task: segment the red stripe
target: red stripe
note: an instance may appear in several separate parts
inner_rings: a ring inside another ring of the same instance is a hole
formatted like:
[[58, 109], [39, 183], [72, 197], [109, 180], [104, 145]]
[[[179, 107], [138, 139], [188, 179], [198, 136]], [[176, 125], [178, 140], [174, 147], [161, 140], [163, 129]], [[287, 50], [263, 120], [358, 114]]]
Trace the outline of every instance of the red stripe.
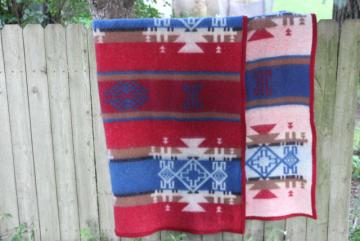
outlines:
[[241, 142], [241, 156], [244, 157], [241, 162], [242, 179], [240, 180], [242, 184], [242, 200], [241, 211], [244, 215], [245, 218], [246, 216], [246, 175], [245, 170], [246, 170], [245, 166], [246, 148], [246, 121], [246, 82], [245, 78], [246, 62], [246, 49], [247, 39], [248, 23], [248, 19], [245, 15], [243, 19], [243, 23], [242, 50], [241, 55], [242, 61], [240, 62], [241, 82], [241, 87], [240, 85], [241, 91], [240, 108], [241, 120], [245, 120], [241, 124], [241, 131], [242, 135]]
[[202, 145], [205, 147], [211, 147], [218, 146], [217, 142], [217, 138], [222, 138], [223, 142], [222, 146], [229, 148], [240, 148], [243, 140], [242, 135], [242, 130], [241, 125], [237, 122], [219, 122], [215, 121], [207, 122], [189, 122], [161, 121], [158, 120], [154, 121], [140, 121], [122, 122], [104, 123], [107, 145], [108, 149], [133, 148], [151, 146], [162, 146], [164, 137], [169, 138], [169, 146], [184, 146], [180, 139], [181, 138], [206, 138]]
[[[244, 215], [241, 209], [240, 205], [200, 204], [207, 212], [183, 212], [182, 210], [186, 205], [185, 203], [158, 203], [149, 205], [121, 208], [123, 207], [114, 207], [115, 223], [115, 231], [118, 236], [127, 237], [138, 237], [147, 235], [157, 231], [166, 229], [171, 230], [185, 231], [197, 234], [202, 234], [219, 232], [224, 231], [239, 233], [243, 233], [244, 229]], [[170, 211], [165, 211], [165, 205], [170, 204]], [[220, 207], [222, 212], [220, 213], [216, 212], [218, 207]]]
[[[185, 45], [182, 43], [114, 43], [109, 44], [105, 43], [96, 45], [97, 61], [97, 72], [116, 71], [160, 70], [187, 71], [223, 71], [238, 72], [241, 59], [241, 42], [238, 43], [199, 43], [198, 45], [203, 49], [204, 53], [177, 53], [180, 48]], [[161, 54], [159, 49], [163, 44], [166, 48], [166, 53]], [[221, 46], [222, 54], [216, 54], [216, 47]]]
[[[185, 82], [181, 81], [156, 81], [140, 80], [136, 82], [144, 87], [147, 91], [148, 98], [144, 105], [139, 107], [136, 111], [151, 111], [158, 112], [162, 111], [175, 112], [219, 112], [240, 114], [241, 106], [238, 104], [241, 97], [241, 93], [239, 89], [241, 88], [240, 82], [214, 81], [206, 81], [186, 82], [188, 86], [193, 87], [196, 85], [200, 85], [199, 93], [194, 95], [196, 101], [200, 104], [200, 108], [192, 108], [188, 109], [184, 106], [188, 95], [184, 90]], [[119, 112], [107, 101], [106, 91], [115, 85], [122, 82], [110, 81], [99, 82], [99, 89], [102, 112], [105, 113], [110, 113]], [[129, 98], [133, 98], [133, 96], [129, 96]]]
[[313, 30], [311, 55], [310, 72], [310, 121], [312, 133], [312, 170], [313, 168], [312, 177], [311, 197], [312, 205], [312, 218], [317, 219], [316, 204], [316, 161], [316, 144], [317, 136], [315, 123], [314, 106], [314, 89], [315, 67], [315, 60], [317, 44], [317, 24], [316, 15], [312, 13], [312, 24]]

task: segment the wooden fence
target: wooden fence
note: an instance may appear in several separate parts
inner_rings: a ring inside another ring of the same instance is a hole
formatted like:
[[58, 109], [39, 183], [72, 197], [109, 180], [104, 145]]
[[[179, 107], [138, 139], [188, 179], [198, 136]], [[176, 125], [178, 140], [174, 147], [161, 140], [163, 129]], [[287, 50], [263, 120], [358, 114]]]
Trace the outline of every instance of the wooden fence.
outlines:
[[[28, 25], [23, 29], [16, 25], [7, 25], [1, 30], [0, 47], [0, 213], [10, 213], [13, 217], [0, 223], [0, 233], [5, 233], [24, 223], [33, 225], [36, 240], [49, 241], [57, 240], [70, 241], [80, 240], [80, 229], [90, 227], [93, 234], [105, 240], [120, 240], [114, 236], [113, 228], [112, 201], [103, 129], [99, 113], [99, 103], [97, 90], [94, 48], [91, 31], [80, 25], [70, 25], [65, 28], [59, 25], [49, 25], [44, 29], [39, 25]], [[247, 234], [255, 241], [269, 240], [274, 235], [280, 240], [303, 241], [347, 241], [353, 131], [356, 102], [356, 85], [359, 79], [360, 47], [360, 21], [346, 21], [340, 30], [334, 21], [320, 21], [319, 26], [316, 72], [316, 122], [318, 133], [317, 196], [318, 220], [299, 218], [271, 222], [247, 221]], [[187, 240], [221, 241], [248, 240], [241, 236], [228, 233], [221, 233], [212, 235], [188, 235]], [[162, 240], [170, 234], [164, 231], [141, 239], [144, 240]], [[283, 234], [286, 229], [286, 240]]]

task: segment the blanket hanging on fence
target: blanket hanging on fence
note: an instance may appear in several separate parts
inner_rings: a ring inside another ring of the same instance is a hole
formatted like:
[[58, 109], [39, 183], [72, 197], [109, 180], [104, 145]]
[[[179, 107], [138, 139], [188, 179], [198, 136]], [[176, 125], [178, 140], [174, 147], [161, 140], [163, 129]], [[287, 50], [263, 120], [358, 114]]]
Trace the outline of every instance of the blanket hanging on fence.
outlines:
[[269, 220], [278, 219], [301, 215], [316, 218], [315, 202], [316, 160], [316, 136], [314, 120], [314, 66], [316, 43], [316, 19], [314, 15], [299, 15], [288, 13], [284, 13], [274, 16], [257, 17], [249, 19], [246, 57], [246, 128], [247, 136], [246, 159], [246, 218]]
[[226, 231], [242, 233], [244, 229], [245, 201], [243, 193], [243, 182], [244, 161], [241, 161], [243, 140], [245, 136], [244, 115], [245, 111], [244, 96], [244, 55], [246, 18], [238, 17], [221, 18], [149, 19], [126, 19], [94, 21], [93, 26], [96, 45], [98, 80], [102, 114], [110, 160], [110, 170], [113, 194], [116, 198], [114, 207], [116, 235], [132, 237], [141, 236], [163, 229], [179, 230], [202, 234]]

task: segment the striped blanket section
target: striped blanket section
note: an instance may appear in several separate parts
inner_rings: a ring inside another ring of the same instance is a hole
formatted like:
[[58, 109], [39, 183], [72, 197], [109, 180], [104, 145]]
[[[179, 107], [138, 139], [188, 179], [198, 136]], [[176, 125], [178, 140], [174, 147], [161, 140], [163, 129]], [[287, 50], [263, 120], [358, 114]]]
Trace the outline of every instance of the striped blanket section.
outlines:
[[249, 20], [246, 56], [246, 130], [247, 134], [246, 149], [246, 217], [252, 219], [273, 220], [296, 216], [304, 216], [316, 218], [315, 200], [316, 144], [316, 136], [314, 120], [314, 66], [316, 43], [316, 19], [314, 15], [300, 15], [288, 13], [281, 13], [273, 16], [256, 17]]
[[94, 37], [96, 45], [97, 71], [101, 108], [107, 143], [112, 189], [115, 198], [114, 207], [116, 235], [128, 237], [138, 237], [163, 229], [186, 231], [199, 234], [227, 231], [240, 233], [244, 232], [245, 206], [243, 191], [244, 161], [240, 160], [244, 153], [245, 128], [244, 123], [245, 103], [239, 104], [239, 100], [243, 100], [245, 88], [244, 77], [245, 73], [244, 62], [246, 32], [243, 26], [247, 26], [245, 17], [210, 18], [149, 19], [132, 19], [98, 20], [93, 23]]

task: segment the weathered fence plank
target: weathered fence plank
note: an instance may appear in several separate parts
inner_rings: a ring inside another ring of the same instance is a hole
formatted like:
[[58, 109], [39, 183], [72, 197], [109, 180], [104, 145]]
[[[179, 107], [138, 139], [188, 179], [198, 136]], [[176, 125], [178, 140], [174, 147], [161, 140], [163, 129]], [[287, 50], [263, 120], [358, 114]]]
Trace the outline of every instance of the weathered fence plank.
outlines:
[[223, 234], [223, 241], [242, 241], [243, 239], [243, 235], [233, 233], [225, 232]]
[[346, 20], [342, 26], [338, 59], [337, 78], [335, 105], [334, 127], [333, 132], [333, 139], [336, 143], [333, 146], [334, 150], [330, 164], [330, 188], [328, 240], [331, 241], [344, 241], [348, 239], [348, 225], [350, 192], [351, 174], [351, 167], [352, 149], [354, 130], [354, 124], [356, 105], [356, 100], [357, 84], [359, 80], [360, 56], [360, 21], [356, 20]]
[[305, 241], [306, 239], [306, 218], [302, 217], [298, 217], [294, 218], [291, 218], [286, 220], [286, 230], [285, 240], [296, 241]]
[[0, 128], [0, 161], [1, 165], [0, 172], [0, 179], [1, 183], [0, 188], [0, 193], [6, 194], [6, 198], [0, 198], [0, 215], [4, 215], [6, 213], [11, 214], [12, 218], [8, 219], [0, 225], [0, 233], [6, 235], [9, 231], [14, 229], [19, 225], [16, 186], [15, 182], [13, 156], [11, 142], [11, 136], [9, 118], [9, 113], [8, 106], [6, 85], [4, 64], [3, 57], [3, 51], [1, 37], [1, 32], [0, 34]]
[[26, 71], [29, 101], [30, 119], [32, 135], [32, 141], [35, 171], [36, 175], [36, 181], [38, 202], [41, 237], [44, 240], [52, 240], [56, 241], [60, 240], [57, 198], [55, 176], [50, 116], [47, 75], [44, 39], [44, 31], [41, 25], [31, 25], [26, 26], [23, 31]]
[[253, 241], [263, 241], [264, 239], [264, 223], [263, 221], [253, 220], [247, 220], [246, 223], [246, 228], [244, 237], [244, 241], [250, 240]]
[[110, 183], [110, 179], [106, 146], [104, 129], [101, 114], [100, 104], [97, 80], [95, 46], [93, 40], [93, 35], [92, 30], [88, 30], [88, 35], [89, 66], [89, 72], [91, 92], [92, 112], [95, 154], [95, 160], [97, 180], [97, 185], [98, 193], [97, 191], [99, 210], [99, 214], [100, 234], [101, 240], [120, 240], [116, 236], [114, 232], [113, 199]]
[[317, 203], [316, 202], [318, 216], [317, 220], [308, 219], [306, 230], [306, 240], [309, 241], [315, 240], [324, 241], [328, 240], [327, 231], [328, 224], [330, 185], [330, 161], [333, 157], [334, 148], [333, 147], [334, 140], [333, 139], [334, 117], [335, 106], [336, 86], [337, 58], [339, 39], [339, 33], [338, 24], [334, 21], [321, 21], [318, 26], [318, 45], [316, 57], [315, 92], [315, 115], [317, 131]]
[[11, 133], [15, 171], [16, 185], [19, 213], [19, 219], [20, 223], [25, 223], [33, 227], [36, 240], [41, 240], [39, 228], [39, 222], [36, 183], [36, 179], [34, 171], [34, 163], [32, 150], [31, 133], [29, 114], [29, 108], [25, 68], [24, 51], [22, 29], [17, 25], [6, 25], [2, 31], [3, 49], [8, 99]]
[[76, 181], [73, 145], [70, 103], [68, 77], [68, 72], [66, 48], [66, 40], [65, 29], [60, 25], [48, 25], [45, 29], [45, 41], [48, 83], [50, 102], [52, 138], [55, 164], [55, 171], [58, 202], [59, 214], [60, 232], [62, 240], [79, 240], [80, 236], [79, 231], [79, 222]]
[[99, 230], [97, 196], [95, 165], [94, 161], [95, 159], [94, 154], [92, 112], [89, 75], [88, 49], [87, 42], [87, 30], [81, 25], [69, 25], [66, 30], [69, 79], [70, 97], [72, 120], [75, 163], [77, 185], [78, 201], [80, 228], [90, 227], [94, 235], [99, 235]]
[[280, 220], [278, 221], [266, 221], [264, 224], [264, 240], [284, 240], [285, 222], [284, 220]]
[[223, 237], [222, 233], [217, 233], [215, 234], [203, 235], [203, 239], [201, 240], [206, 241], [223, 241]]

